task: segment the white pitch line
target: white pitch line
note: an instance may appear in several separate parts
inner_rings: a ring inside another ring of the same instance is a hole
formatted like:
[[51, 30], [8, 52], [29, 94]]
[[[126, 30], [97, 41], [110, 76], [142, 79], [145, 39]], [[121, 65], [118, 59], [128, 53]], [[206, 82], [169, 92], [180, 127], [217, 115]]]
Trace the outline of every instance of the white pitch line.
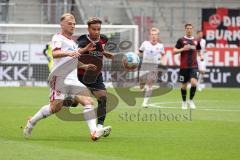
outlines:
[[[149, 104], [150, 107], [155, 108], [171, 109], [181, 109], [181, 106], [179, 105], [179, 107], [167, 106], [163, 106], [158, 104], [182, 104], [180, 103], [182, 102], [165, 102], [161, 103], [155, 103]], [[207, 108], [200, 108], [202, 107], [194, 109], [195, 110], [211, 111], [227, 112], [240, 112], [240, 109], [236, 108], [238, 109], [228, 109], [224, 108], [222, 109], [218, 109], [213, 107]]]

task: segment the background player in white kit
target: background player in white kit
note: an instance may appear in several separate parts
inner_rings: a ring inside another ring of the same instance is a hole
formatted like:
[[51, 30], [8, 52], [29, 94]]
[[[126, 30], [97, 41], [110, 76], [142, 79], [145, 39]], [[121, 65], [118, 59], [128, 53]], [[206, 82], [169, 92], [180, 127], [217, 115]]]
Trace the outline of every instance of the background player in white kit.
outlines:
[[[72, 38], [74, 31], [76, 22], [74, 16], [71, 14], [67, 13], [63, 14], [60, 20], [61, 28], [61, 33], [55, 34], [52, 39], [52, 48], [54, 61], [53, 68], [49, 76], [49, 80], [51, 89], [50, 98], [50, 104], [43, 106], [34, 116], [29, 119], [25, 128], [23, 132], [25, 137], [29, 137], [31, 134], [33, 128], [38, 121], [60, 111], [63, 105], [63, 101], [65, 97], [65, 94], [69, 94], [76, 95], [75, 99], [84, 106], [83, 113], [84, 111], [84, 118], [85, 118], [90, 130], [92, 140], [96, 140], [103, 135], [105, 130], [112, 129], [109, 127], [105, 127], [99, 130], [96, 125], [96, 117], [93, 106], [93, 101], [89, 94], [87, 89], [84, 85], [80, 88], [81, 85], [77, 78], [77, 73], [78, 57], [84, 52], [95, 49], [94, 45], [92, 44], [87, 45], [85, 48], [80, 49]], [[94, 70], [97, 66], [90, 64], [86, 64], [86, 68]], [[89, 115], [90, 112], [93, 115]], [[61, 69], [59, 72], [59, 68]]]
[[[204, 89], [204, 84], [202, 84], [204, 73], [205, 75], [206, 69], [206, 63], [203, 59], [202, 62], [199, 58], [198, 60], [198, 67], [199, 71], [198, 84], [198, 90], [201, 91], [202, 91], [203, 87]], [[206, 47], [206, 41], [203, 37], [203, 32], [201, 31], [197, 31], [197, 40], [200, 41], [201, 51], [201, 53], [203, 56], [206, 51], [205, 49]]]
[[158, 66], [159, 64], [163, 64], [165, 53], [163, 44], [159, 42], [159, 29], [155, 28], [151, 28], [150, 33], [150, 40], [148, 41], [144, 41], [140, 47], [139, 50], [140, 54], [142, 57], [142, 63], [140, 71], [140, 88], [143, 89], [144, 89], [144, 100], [142, 106], [147, 108], [149, 99], [152, 94], [152, 88], [153, 84], [158, 78]]

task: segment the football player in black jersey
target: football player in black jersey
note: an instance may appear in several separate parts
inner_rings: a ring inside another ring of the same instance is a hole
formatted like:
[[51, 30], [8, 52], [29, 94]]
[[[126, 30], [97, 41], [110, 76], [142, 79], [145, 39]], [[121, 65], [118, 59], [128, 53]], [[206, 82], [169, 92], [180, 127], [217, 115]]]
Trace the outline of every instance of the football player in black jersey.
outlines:
[[[78, 47], [83, 48], [89, 44], [90, 43], [96, 44], [95, 45], [96, 49], [95, 50], [90, 52], [86, 52], [81, 56], [79, 57], [79, 61], [80, 67], [78, 70], [78, 78], [80, 82], [87, 86], [94, 96], [97, 98], [98, 102], [97, 114], [98, 116], [98, 127], [103, 127], [104, 122], [106, 115], [107, 93], [105, 86], [103, 82], [102, 72], [103, 60], [103, 56], [104, 56], [109, 59], [113, 59], [113, 54], [104, 50], [104, 45], [107, 43], [108, 39], [105, 35], [101, 34], [100, 35], [102, 21], [99, 18], [95, 17], [90, 17], [87, 23], [88, 27], [88, 34], [82, 35], [76, 41], [78, 45]], [[107, 136], [110, 134], [110, 130], [109, 132], [104, 135]], [[94, 67], [90, 64], [93, 64], [97, 67]]]

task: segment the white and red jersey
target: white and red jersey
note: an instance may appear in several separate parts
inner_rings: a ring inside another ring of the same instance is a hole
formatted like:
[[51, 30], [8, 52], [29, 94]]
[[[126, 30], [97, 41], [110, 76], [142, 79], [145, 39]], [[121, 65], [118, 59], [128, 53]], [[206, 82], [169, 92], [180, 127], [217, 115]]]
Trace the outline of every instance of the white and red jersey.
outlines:
[[[66, 37], [59, 33], [57, 34], [55, 34], [52, 39], [52, 51], [57, 50], [55, 49], [60, 49], [62, 51], [77, 51], [78, 47], [76, 43], [73, 39], [70, 39]], [[55, 58], [53, 58], [54, 64], [53, 62], [53, 67], [51, 71], [55, 70], [57, 68], [67, 62], [72, 60], [73, 58], [68, 56], [67, 57]], [[77, 68], [70, 73], [69, 74], [66, 78], [71, 79], [76, 79], [77, 77]]]
[[149, 41], [144, 41], [140, 47], [139, 49], [142, 53], [143, 51], [143, 58], [142, 63], [160, 64], [160, 60], [163, 54], [165, 54], [164, 45], [162, 43], [158, 43], [154, 45]]
[[[52, 59], [54, 60], [53, 67], [50, 74], [48, 78], [50, 86], [51, 93], [50, 96], [50, 101], [54, 101], [55, 99], [59, 99], [63, 100], [64, 99], [66, 95], [75, 95], [81, 93], [79, 92], [85, 89], [86, 90], [88, 89], [82, 84], [78, 81], [77, 75], [77, 71], [78, 57], [74, 58], [67, 56], [66, 57], [56, 58]], [[53, 36], [52, 41], [52, 51], [59, 49], [59, 50], [64, 51], [77, 51], [78, 47], [74, 40], [70, 39], [60, 34], [57, 34]]]

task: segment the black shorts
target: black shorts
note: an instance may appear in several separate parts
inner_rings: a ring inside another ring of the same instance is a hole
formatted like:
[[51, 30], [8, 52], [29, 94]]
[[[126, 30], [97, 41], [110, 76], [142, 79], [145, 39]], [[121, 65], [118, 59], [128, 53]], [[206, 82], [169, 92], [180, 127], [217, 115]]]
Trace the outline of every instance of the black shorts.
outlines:
[[192, 77], [193, 78], [198, 79], [198, 69], [196, 68], [189, 68], [187, 69], [180, 69], [179, 73], [179, 77], [178, 81], [182, 83], [186, 83], [190, 81]]
[[88, 88], [91, 92], [101, 90], [106, 90], [105, 86], [103, 82], [103, 79], [102, 74], [99, 74], [98, 76], [93, 79], [95, 80], [90, 83], [89, 84], [85, 76], [84, 78], [84, 75], [78, 75], [78, 80], [86, 86], [88, 87]]

